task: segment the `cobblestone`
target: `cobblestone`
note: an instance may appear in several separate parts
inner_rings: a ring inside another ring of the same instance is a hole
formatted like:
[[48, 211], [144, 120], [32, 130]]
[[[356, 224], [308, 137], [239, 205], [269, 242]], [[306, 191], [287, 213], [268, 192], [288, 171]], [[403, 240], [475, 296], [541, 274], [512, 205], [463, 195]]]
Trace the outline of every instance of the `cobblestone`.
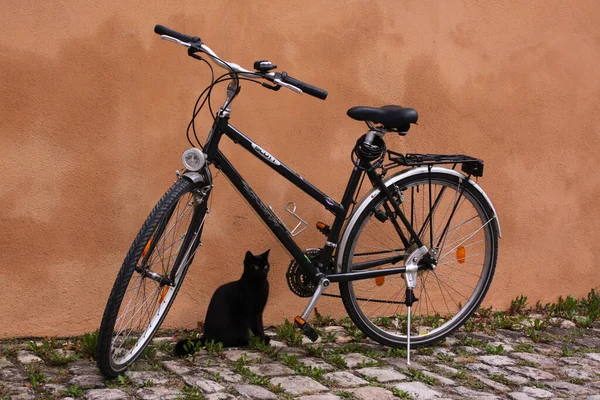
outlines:
[[385, 389], [380, 387], [367, 386], [362, 388], [345, 390], [353, 395], [353, 399], [358, 400], [395, 400], [396, 398], [393, 393]]
[[181, 397], [180, 395], [180, 391], [175, 389], [162, 387], [150, 387], [146, 388], [142, 388], [138, 389], [135, 393], [137, 398], [141, 400], [177, 400]]
[[365, 365], [376, 364], [376, 360], [358, 353], [350, 353], [345, 356], [345, 360], [348, 367], [351, 368], [364, 367]]
[[196, 386], [205, 393], [214, 393], [225, 390], [225, 387], [217, 382], [197, 376], [193, 375], [183, 375], [183, 380], [187, 385], [192, 386]]
[[550, 357], [538, 354], [532, 353], [521, 353], [517, 352], [511, 354], [512, 356], [522, 360], [534, 363], [537, 367], [548, 368], [553, 368], [557, 366], [555, 360]]
[[554, 393], [550, 392], [550, 391], [539, 388], [529, 387], [523, 387], [521, 391], [528, 395], [535, 398], [550, 398], [555, 396]]
[[365, 377], [373, 378], [377, 380], [377, 382], [386, 383], [406, 380], [407, 376], [392, 369], [381, 367], [369, 367], [367, 368], [363, 368], [356, 371], [359, 374]]
[[308, 377], [302, 376], [294, 376], [292, 377], [283, 377], [275, 378], [271, 379], [271, 384], [276, 385], [280, 385], [284, 389], [285, 393], [292, 395], [310, 394], [316, 392], [324, 392], [329, 390], [328, 388]]
[[511, 366], [506, 368], [511, 371], [535, 380], [549, 380], [557, 378], [552, 374], [537, 368], [524, 366]]
[[88, 391], [84, 399], [91, 400], [126, 400], [131, 398], [124, 391], [117, 389], [94, 389]]
[[262, 376], [270, 377], [272, 376], [293, 375], [294, 371], [291, 369], [282, 365], [274, 363], [267, 364], [263, 364], [255, 365], [249, 367], [250, 371], [257, 375]]
[[324, 378], [332, 381], [336, 387], [347, 388], [355, 387], [369, 384], [366, 380], [362, 379], [351, 373], [346, 371], [340, 371], [338, 372], [332, 372], [324, 375]]
[[236, 385], [235, 388], [239, 393], [253, 399], [265, 400], [278, 399], [277, 395], [260, 386], [252, 385]]
[[[65, 391], [77, 385], [84, 395], [80, 398], [92, 400], [169, 400], [202, 397], [209, 400], [254, 399], [334, 400], [342, 398], [388, 400], [407, 395], [415, 399], [507, 399], [520, 400], [566, 398], [580, 400], [599, 400], [600, 386], [600, 348], [594, 346], [600, 338], [600, 329], [570, 330], [554, 327], [546, 332], [553, 335], [553, 341], [546, 343], [534, 343], [521, 332], [498, 330], [492, 335], [479, 332], [460, 332], [440, 345], [412, 351], [410, 367], [402, 356], [389, 357], [389, 348], [375, 344], [369, 338], [358, 342], [347, 335], [342, 327], [332, 326], [321, 329], [335, 334], [342, 342], [320, 343], [319, 351], [310, 355], [305, 346], [291, 347], [275, 340], [270, 342], [277, 351], [261, 351], [245, 349], [227, 349], [215, 354], [202, 351], [194, 357], [174, 358], [168, 350], [177, 340], [171, 336], [158, 337], [152, 342], [159, 346], [153, 357], [140, 359], [119, 379], [108, 381], [100, 374], [93, 360], [81, 359], [60, 367], [48, 364], [27, 349], [28, 340], [12, 340], [1, 346], [4, 351], [0, 357], [0, 399], [65, 399]], [[46, 382], [32, 387], [30, 371], [34, 367], [44, 374]], [[503, 355], [485, 354], [501, 345], [504, 349]], [[284, 354], [295, 355], [298, 367], [292, 366]], [[515, 351], [524, 348], [519, 343], [528, 343], [530, 352]], [[572, 355], [562, 357], [566, 348]], [[302, 364], [313, 369], [301, 369]]]
[[324, 370], [325, 371], [329, 372], [334, 370], [334, 367], [329, 364], [326, 362], [320, 359], [308, 357], [309, 358], [304, 358], [299, 361], [306, 366], [314, 368], [319, 368]]
[[404, 391], [408, 393], [417, 400], [437, 399], [443, 397], [443, 394], [433, 389], [425, 384], [421, 382], [407, 382], [405, 383], [400, 383], [393, 386], [397, 389]]

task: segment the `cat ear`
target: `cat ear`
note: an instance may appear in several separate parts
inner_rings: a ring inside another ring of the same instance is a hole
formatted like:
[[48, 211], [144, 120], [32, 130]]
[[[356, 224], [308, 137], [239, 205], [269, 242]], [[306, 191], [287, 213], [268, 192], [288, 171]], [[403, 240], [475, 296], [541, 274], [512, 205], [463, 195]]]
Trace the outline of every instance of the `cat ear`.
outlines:
[[268, 257], [270, 250], [269, 248], [265, 253], [262, 254], [263, 258], [267, 259], [266, 258]]
[[245, 257], [245, 261], [253, 260], [254, 256], [250, 251], [247, 251]]

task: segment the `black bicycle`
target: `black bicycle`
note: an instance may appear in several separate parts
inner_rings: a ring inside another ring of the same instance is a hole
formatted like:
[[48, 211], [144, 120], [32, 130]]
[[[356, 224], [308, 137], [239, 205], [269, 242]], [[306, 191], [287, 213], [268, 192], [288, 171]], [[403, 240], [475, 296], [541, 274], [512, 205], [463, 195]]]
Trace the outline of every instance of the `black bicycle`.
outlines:
[[[461, 326], [481, 303], [491, 283], [495, 268], [500, 227], [495, 210], [485, 193], [471, 178], [482, 177], [484, 161], [464, 155], [402, 154], [386, 149], [384, 137], [387, 133], [405, 134], [418, 118], [414, 109], [395, 106], [350, 108], [347, 115], [368, 125], [368, 132], [358, 139], [351, 155], [353, 166], [342, 200], [338, 203], [305, 180], [230, 124], [232, 103], [238, 94], [241, 81], [253, 82], [275, 91], [283, 87], [325, 100], [328, 92], [291, 77], [269, 61], [256, 61], [253, 72], [221, 59], [197, 37], [190, 37], [157, 24], [154, 31], [165, 39], [187, 47], [189, 56], [207, 63], [212, 73], [212, 82], [198, 98], [188, 129], [188, 139], [193, 146], [182, 154], [185, 169], [151, 212], [134, 241], [119, 272], [107, 303], [100, 328], [97, 351], [98, 366], [106, 377], [116, 377], [141, 355], [167, 314], [201, 243], [202, 230], [209, 210], [207, 204], [213, 184], [210, 166], [222, 171], [294, 258], [287, 272], [288, 285], [297, 296], [311, 298], [304, 312], [294, 320], [308, 337], [316, 340], [316, 333], [306, 321], [320, 297], [332, 282], [339, 282], [340, 296], [349, 315], [359, 329], [369, 337], [387, 346], [402, 347], [428, 345], [446, 336]], [[316, 227], [327, 237], [322, 248], [302, 250], [293, 239], [303, 221], [291, 231], [273, 211], [265, 205], [218, 148], [223, 135], [241, 146], [325, 207], [334, 216], [331, 226], [319, 221]], [[204, 146], [198, 140], [194, 119], [207, 101], [214, 121]], [[211, 112], [210, 96], [213, 88], [220, 82], [228, 82], [226, 101], [216, 113]], [[373, 187], [361, 201], [356, 200], [365, 176]], [[216, 78], [210, 61], [225, 69], [226, 73]]]

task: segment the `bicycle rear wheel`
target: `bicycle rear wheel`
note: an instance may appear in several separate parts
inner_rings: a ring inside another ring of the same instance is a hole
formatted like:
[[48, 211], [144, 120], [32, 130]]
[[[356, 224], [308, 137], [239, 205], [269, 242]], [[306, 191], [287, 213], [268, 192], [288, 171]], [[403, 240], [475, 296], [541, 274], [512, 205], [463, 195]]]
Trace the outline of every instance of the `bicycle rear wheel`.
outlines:
[[[437, 167], [435, 173], [421, 172], [398, 180], [390, 188], [400, 202], [400, 207], [437, 263], [436, 269], [419, 272], [415, 295], [419, 300], [411, 308], [411, 345], [428, 345], [446, 336], [461, 326], [478, 307], [490, 286], [495, 269], [498, 243], [498, 228], [493, 208], [487, 199], [470, 181]], [[405, 304], [405, 282], [403, 274], [340, 283], [341, 295], [348, 314], [359, 328], [368, 336], [381, 343], [396, 347], [405, 347], [407, 340], [407, 308]], [[364, 207], [352, 225], [343, 253], [342, 271], [347, 273], [365, 266], [364, 262], [409, 254], [417, 247], [409, 243], [408, 249], [403, 243], [392, 222], [396, 218], [405, 235], [410, 239], [400, 220], [390, 213], [393, 208], [384, 194], [379, 194]], [[379, 269], [401, 266], [386, 264], [372, 268]]]
[[203, 188], [203, 183], [195, 183], [186, 178], [181, 178], [172, 186], [156, 205], [146, 220], [131, 247], [118, 274], [106, 306], [100, 328], [97, 349], [97, 363], [100, 370], [106, 377], [113, 378], [124, 372], [143, 352], [166, 316], [177, 294], [198, 246], [207, 210], [207, 200], [209, 193], [209, 187]]

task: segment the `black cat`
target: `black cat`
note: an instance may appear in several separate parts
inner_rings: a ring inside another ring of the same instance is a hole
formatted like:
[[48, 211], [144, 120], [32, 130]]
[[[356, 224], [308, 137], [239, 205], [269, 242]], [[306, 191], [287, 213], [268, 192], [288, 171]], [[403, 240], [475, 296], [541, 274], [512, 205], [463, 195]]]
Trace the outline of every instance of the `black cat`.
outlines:
[[[264, 253], [255, 257], [249, 250], [245, 255], [244, 264], [244, 272], [239, 280], [227, 283], [219, 287], [213, 295], [208, 307], [204, 328], [204, 335], [200, 338], [192, 341], [194, 347], [199, 340], [203, 343], [210, 341], [221, 342], [224, 347], [240, 347], [247, 346], [249, 341], [249, 330], [267, 344], [270, 339], [264, 335], [263, 312], [268, 298], [269, 288], [267, 277], [270, 267], [268, 260], [269, 249]], [[185, 350], [188, 339], [177, 342], [174, 353], [178, 355], [190, 354], [191, 350]]]

